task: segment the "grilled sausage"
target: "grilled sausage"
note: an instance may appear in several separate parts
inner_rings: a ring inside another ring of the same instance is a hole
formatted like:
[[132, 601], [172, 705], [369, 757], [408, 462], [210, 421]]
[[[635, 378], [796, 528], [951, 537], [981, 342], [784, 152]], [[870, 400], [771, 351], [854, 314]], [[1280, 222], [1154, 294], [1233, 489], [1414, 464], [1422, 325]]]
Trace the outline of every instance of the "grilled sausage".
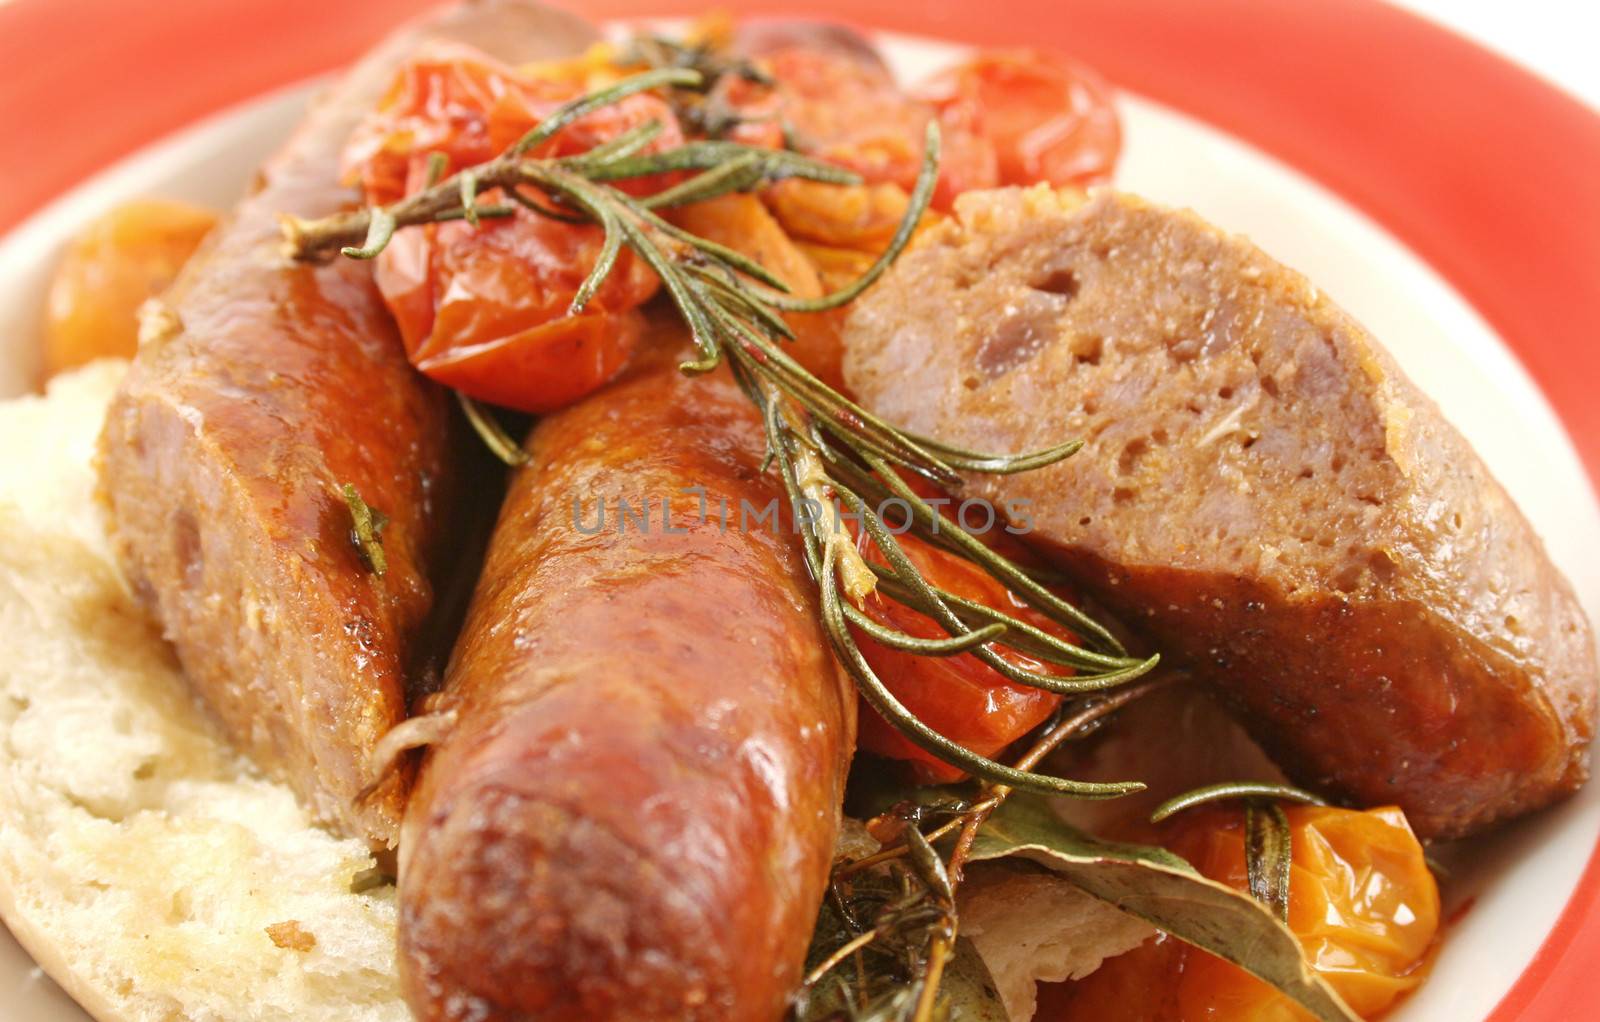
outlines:
[[[190, 263], [157, 313], [146, 318], [142, 348], [111, 409], [102, 439], [103, 484], [121, 557], [137, 591], [161, 620], [190, 680], [233, 740], [268, 771], [289, 781], [321, 819], [384, 845], [395, 839], [408, 778], [398, 773], [358, 809], [352, 801], [367, 779], [367, 759], [376, 741], [404, 715], [406, 670], [432, 601], [432, 582], [455, 493], [445, 395], [413, 373], [366, 265], [345, 260], [318, 267], [291, 264], [281, 249], [279, 214], [316, 217], [347, 208], [357, 196], [339, 180], [339, 152], [359, 118], [374, 105], [403, 60], [434, 39], [472, 42], [510, 60], [564, 55], [591, 41], [593, 31], [575, 19], [520, 0], [489, 0], [465, 5], [391, 37], [316, 104], [301, 129], [261, 174], [256, 188]], [[340, 491], [346, 482], [390, 520], [381, 535], [388, 567], [381, 577], [368, 571], [350, 542], [351, 514]]]
[[[825, 884], [854, 729], [854, 699], [832, 659], [795, 535], [754, 517], [782, 497], [774, 478], [761, 472], [763, 436], [756, 414], [725, 372], [689, 380], [675, 368], [686, 352], [681, 331], [657, 325], [673, 343], [655, 346], [613, 386], [542, 422], [527, 442], [533, 460], [515, 474], [447, 679], [440, 712], [455, 715], [454, 729], [430, 750], [406, 816], [400, 854], [402, 983], [419, 1019], [775, 1022], [797, 978]], [[634, 517], [617, 519], [618, 501], [626, 501]]]
[[869, 408], [909, 428], [973, 447], [1014, 451], [1083, 436], [1089, 447], [1067, 462], [1030, 475], [972, 479], [971, 490], [996, 502], [1026, 500], [1036, 539], [1102, 601], [1209, 677], [1267, 750], [1298, 779], [1365, 805], [1400, 804], [1420, 834], [1458, 837], [1555, 800], [1585, 779], [1596, 704], [1594, 637], [1573, 593], [1524, 518], [1467, 444], [1370, 335], [1295, 273], [1194, 217], [1108, 194], [1077, 208], [1042, 191], [1007, 190], [964, 198], [959, 220], [938, 228], [853, 309], [845, 337], [845, 378]]

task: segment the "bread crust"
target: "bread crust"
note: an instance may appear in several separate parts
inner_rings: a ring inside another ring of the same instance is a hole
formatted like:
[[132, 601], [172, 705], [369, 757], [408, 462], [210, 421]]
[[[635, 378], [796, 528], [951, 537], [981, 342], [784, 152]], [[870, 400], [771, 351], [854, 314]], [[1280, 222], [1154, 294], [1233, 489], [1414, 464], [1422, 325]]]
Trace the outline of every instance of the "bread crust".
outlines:
[[955, 220], [930, 233], [851, 314], [846, 333], [846, 378], [867, 407], [906, 427], [966, 446], [1011, 452], [1083, 436], [1087, 449], [1065, 463], [1025, 476], [972, 478], [970, 490], [997, 502], [1028, 501], [1034, 541], [1128, 623], [1206, 676], [1266, 749], [1299, 781], [1364, 805], [1399, 803], [1421, 835], [1459, 837], [1552, 802], [1585, 780], [1594, 721], [1596, 668], [1593, 635], [1570, 587], [1521, 513], [1474, 452], [1370, 335], [1299, 275], [1194, 216], [1108, 193], [1089, 200], [1012, 189], [963, 197]]
[[54, 983], [81, 1008], [97, 1022], [143, 1022], [124, 1015], [110, 998], [83, 976], [54, 942], [18, 908], [13, 879], [0, 870], [0, 920], [22, 948]]

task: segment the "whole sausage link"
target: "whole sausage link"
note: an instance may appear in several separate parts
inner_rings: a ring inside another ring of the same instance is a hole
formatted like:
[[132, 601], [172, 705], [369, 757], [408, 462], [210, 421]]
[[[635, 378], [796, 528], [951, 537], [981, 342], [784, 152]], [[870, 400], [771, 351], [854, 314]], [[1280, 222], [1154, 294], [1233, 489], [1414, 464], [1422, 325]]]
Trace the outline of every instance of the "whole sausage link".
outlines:
[[[588, 24], [529, 0], [483, 0], [443, 11], [393, 33], [318, 99], [293, 137], [258, 175], [255, 189], [209, 237], [141, 328], [141, 348], [106, 418], [101, 476], [119, 555], [134, 589], [158, 617], [192, 685], [233, 743], [271, 775], [288, 781], [319, 820], [387, 847], [397, 838], [409, 777], [399, 770], [366, 795], [372, 755], [385, 733], [405, 716], [407, 685], [427, 656], [436, 581], [445, 571], [466, 481], [452, 437], [448, 395], [413, 371], [367, 264], [342, 259], [320, 266], [292, 263], [283, 251], [281, 214], [316, 218], [351, 207], [358, 195], [340, 178], [339, 155], [356, 124], [378, 102], [405, 61], [438, 44], [483, 42], [501, 58], [527, 60], [575, 53], [595, 37]], [[342, 490], [347, 485], [389, 520], [382, 534], [386, 572], [369, 570], [349, 539], [352, 513]]]
[[408, 998], [420, 1019], [774, 1020], [797, 979], [825, 883], [854, 732], [854, 702], [818, 624], [814, 590], [787, 521], [779, 486], [759, 469], [764, 445], [757, 415], [725, 373], [688, 380], [675, 368], [685, 349], [661, 327], [661, 344], [614, 386], [543, 422], [528, 440], [532, 460], [513, 479], [442, 698], [458, 722], [427, 758], [403, 827], [400, 874], [402, 975]]

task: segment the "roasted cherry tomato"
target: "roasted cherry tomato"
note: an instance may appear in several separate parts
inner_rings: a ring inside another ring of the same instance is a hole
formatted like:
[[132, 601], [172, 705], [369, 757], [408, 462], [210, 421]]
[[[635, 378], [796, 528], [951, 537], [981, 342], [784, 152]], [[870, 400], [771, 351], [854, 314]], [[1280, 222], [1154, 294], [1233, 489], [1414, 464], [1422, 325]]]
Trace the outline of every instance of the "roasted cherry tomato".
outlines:
[[[378, 260], [377, 282], [397, 320], [412, 363], [425, 374], [472, 397], [530, 412], [546, 412], [575, 401], [620, 371], [641, 333], [638, 307], [654, 295], [659, 281], [632, 253], [624, 251], [602, 288], [579, 316], [567, 316], [570, 301], [596, 261], [604, 237], [599, 227], [548, 218], [519, 207], [511, 217], [483, 220], [478, 227], [458, 221], [399, 230]], [[362, 182], [371, 203], [389, 203], [425, 186], [432, 153], [445, 156], [445, 174], [489, 160], [523, 136], [556, 107], [600, 83], [570, 63], [520, 73], [472, 52], [450, 52], [407, 64], [375, 114], [358, 131], [346, 153], [347, 171]], [[652, 119], [665, 126], [650, 150], [679, 145], [684, 139], [668, 104], [653, 95], [637, 95], [576, 121], [536, 151], [542, 157], [581, 152]], [[504, 200], [491, 190], [479, 199], [486, 204]], [[633, 188], [646, 189], [666, 182], [631, 182]]]
[[[359, 124], [341, 159], [347, 176], [361, 185], [370, 201], [389, 204], [419, 187], [432, 153], [447, 157], [446, 173], [490, 160], [526, 134], [558, 106], [623, 76], [624, 71], [607, 63], [601, 51], [579, 59], [511, 68], [472, 48], [442, 47], [404, 64], [372, 115]], [[540, 157], [581, 153], [651, 119], [659, 121], [664, 128], [645, 153], [678, 146], [685, 139], [671, 108], [655, 94], [640, 94], [602, 108], [574, 122], [533, 152]]]
[[621, 369], [639, 339], [642, 322], [637, 308], [655, 292], [658, 280], [639, 261], [625, 255], [582, 315], [567, 316], [568, 305], [598, 255], [604, 237], [600, 229], [520, 214], [506, 220], [485, 220], [477, 230], [462, 222], [425, 225], [398, 233], [377, 262], [376, 280], [398, 322], [411, 362], [424, 374], [470, 396], [499, 405], [537, 413], [563, 407], [605, 383]]
[[[971, 751], [991, 757], [1046, 720], [1061, 702], [1059, 695], [1013, 683], [971, 654], [930, 658], [894, 649], [874, 641], [858, 630], [854, 635], [869, 665], [897, 699], [926, 724]], [[908, 557], [930, 583], [951, 593], [1004, 611], [1049, 633], [1070, 637], [1052, 621], [1024, 603], [980, 567], [908, 533], [897, 538]], [[865, 705], [860, 721], [860, 747], [880, 755], [911, 762], [922, 779], [937, 784], [962, 778], [962, 772], [922, 750]], [[877, 622], [918, 637], [937, 638], [947, 634], [934, 620], [884, 596], [869, 597], [864, 610]], [[1071, 674], [1067, 668], [1046, 664], [1018, 651], [999, 647], [999, 655], [1014, 666], [1047, 673]], [[864, 556], [883, 564], [882, 555], [864, 535], [857, 543]]]
[[[1376, 1018], [1422, 981], [1439, 923], [1439, 895], [1421, 848], [1399, 808], [1364, 810], [1295, 806], [1286, 810], [1292, 835], [1289, 924], [1316, 969], [1362, 1018]], [[1155, 1022], [1299, 1022], [1312, 1016], [1264, 983], [1227, 962], [1164, 936], [1109, 961], [1083, 980], [1054, 987], [1041, 998], [1040, 1022], [1087, 1022], [1110, 1018]], [[1171, 829], [1168, 844], [1207, 876], [1241, 890], [1246, 888], [1242, 812], [1219, 809], [1189, 813]]]
[[[719, 81], [719, 100], [743, 118], [731, 137], [752, 144], [778, 148], [790, 142], [803, 152], [857, 171], [868, 185], [890, 183], [909, 193], [921, 168], [925, 127], [935, 114], [931, 107], [906, 95], [883, 66], [850, 50], [800, 42], [777, 46], [760, 55], [759, 62], [777, 84], [773, 89], [732, 76]], [[993, 186], [998, 181], [994, 154], [989, 141], [958, 126], [944, 133], [935, 208], [948, 209], [955, 196], [966, 190]]]
[[218, 219], [214, 212], [172, 200], [142, 199], [122, 204], [90, 223], [71, 243], [51, 282], [48, 298], [44, 360], [47, 374], [53, 374], [101, 357], [132, 357], [137, 347], [137, 310], [144, 301], [164, 291]]
[[929, 79], [912, 93], [936, 108], [948, 132], [978, 136], [990, 142], [997, 157], [1000, 182], [1023, 185], [1044, 181], [1056, 185], [1088, 185], [1108, 179], [1121, 149], [1121, 131], [1109, 87], [1093, 71], [1062, 58], [1026, 50], [982, 53]]

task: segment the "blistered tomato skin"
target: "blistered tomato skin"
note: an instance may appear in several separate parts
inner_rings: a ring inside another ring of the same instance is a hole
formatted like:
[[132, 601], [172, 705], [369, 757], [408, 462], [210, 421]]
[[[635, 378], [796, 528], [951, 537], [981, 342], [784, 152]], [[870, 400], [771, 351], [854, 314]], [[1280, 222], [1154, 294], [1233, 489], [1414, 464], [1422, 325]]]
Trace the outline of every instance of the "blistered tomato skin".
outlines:
[[[905, 94], [882, 64], [865, 60], [851, 48], [823, 46], [804, 40], [777, 46], [759, 55], [759, 62], [778, 84], [775, 89], [729, 77], [719, 88], [721, 101], [747, 118], [731, 135], [736, 141], [776, 148], [791, 142], [801, 151], [860, 173], [866, 186], [890, 184], [909, 194], [922, 166], [925, 128], [937, 114], [931, 106]], [[999, 182], [994, 154], [988, 141], [955, 124], [944, 124], [939, 182], [932, 202], [936, 209], [948, 210], [955, 196], [969, 189], [991, 187]]]
[[[973, 752], [991, 757], [1046, 720], [1062, 700], [1055, 694], [1013, 683], [969, 653], [946, 657], [923, 657], [886, 646], [857, 631], [854, 636], [869, 665], [900, 702], [928, 726]], [[1021, 602], [980, 568], [909, 534], [898, 537], [905, 552], [929, 583], [962, 597], [1000, 609], [1046, 631], [1062, 634], [1056, 624]], [[919, 777], [931, 783], [959, 780], [965, 774], [914, 745], [874, 711], [862, 707], [859, 746], [871, 752], [912, 763]], [[940, 638], [948, 634], [932, 619], [885, 597], [873, 596], [863, 608], [876, 622], [919, 637]], [[1067, 671], [1003, 647], [999, 654], [1015, 667], [1044, 672]], [[864, 555], [882, 564], [882, 557], [865, 539], [861, 543]]]
[[146, 300], [163, 292], [217, 221], [216, 213], [173, 200], [139, 199], [120, 205], [89, 224], [73, 241], [51, 281], [47, 304], [44, 361], [47, 376], [103, 357], [131, 358], [137, 347], [137, 310]]
[[1024, 50], [986, 52], [936, 75], [914, 90], [914, 94], [935, 108], [947, 129], [958, 128], [993, 145], [1000, 183], [1026, 185], [1044, 181], [1058, 186], [1095, 184], [1109, 179], [1121, 149], [1121, 132], [1110, 89], [1093, 71], [1060, 57]]
[[398, 323], [412, 364], [427, 376], [480, 400], [538, 414], [564, 406], [605, 383], [625, 364], [639, 337], [639, 307], [656, 291], [657, 279], [627, 251], [582, 315], [566, 316], [568, 305], [596, 257], [604, 236], [599, 228], [522, 215], [510, 220], [488, 220], [476, 229], [461, 221], [427, 225], [398, 233], [378, 261], [375, 278]]
[[[561, 105], [621, 75], [603, 64], [557, 63], [516, 70], [463, 46], [410, 62], [403, 68], [374, 113], [355, 132], [343, 155], [344, 176], [361, 186], [371, 202], [387, 204], [421, 187], [431, 153], [445, 155], [447, 173], [486, 162], [501, 154]], [[685, 139], [669, 105], [653, 94], [639, 94], [582, 117], [532, 152], [534, 156], [551, 157], [576, 154], [653, 119], [662, 123], [662, 133], [643, 152], [648, 153], [676, 147]]]
[[[1292, 837], [1289, 924], [1317, 971], [1362, 1018], [1377, 1018], [1423, 980], [1429, 952], [1438, 933], [1440, 907], [1437, 886], [1424, 861], [1423, 851], [1400, 810], [1392, 807], [1363, 811], [1318, 807], [1287, 808]], [[1165, 938], [1112, 960], [1083, 980], [1054, 990], [1041, 1022], [1081, 1022], [1108, 1017], [1131, 1017], [1153, 1022], [1302, 1022], [1312, 1017], [1272, 988], [1225, 961]], [[1247, 888], [1241, 811], [1220, 809], [1193, 813], [1176, 823], [1167, 844], [1207, 876], [1241, 890]], [[1133, 1016], [1103, 1014], [1117, 1002], [1134, 1008]]]
[[[477, 227], [460, 220], [399, 230], [376, 262], [377, 283], [398, 323], [411, 363], [426, 375], [469, 396], [526, 412], [545, 413], [567, 405], [609, 381], [626, 363], [642, 330], [638, 308], [658, 290], [658, 279], [630, 252], [624, 251], [603, 286], [579, 316], [566, 315], [573, 297], [594, 265], [604, 240], [600, 228], [546, 218], [519, 207], [512, 217], [485, 219]], [[346, 175], [361, 182], [371, 203], [391, 203], [426, 186], [432, 154], [443, 154], [446, 174], [488, 161], [517, 141], [561, 104], [597, 85], [572, 64], [522, 74], [467, 50], [413, 62], [401, 72], [378, 111], [357, 132], [345, 154]], [[652, 95], [637, 95], [574, 122], [536, 150], [534, 155], [550, 157], [581, 152], [648, 121], [660, 121], [664, 130], [645, 152], [680, 145], [684, 138], [666, 102]], [[648, 190], [668, 181], [629, 181], [629, 190]], [[484, 205], [504, 201], [496, 190], [481, 194]]]

